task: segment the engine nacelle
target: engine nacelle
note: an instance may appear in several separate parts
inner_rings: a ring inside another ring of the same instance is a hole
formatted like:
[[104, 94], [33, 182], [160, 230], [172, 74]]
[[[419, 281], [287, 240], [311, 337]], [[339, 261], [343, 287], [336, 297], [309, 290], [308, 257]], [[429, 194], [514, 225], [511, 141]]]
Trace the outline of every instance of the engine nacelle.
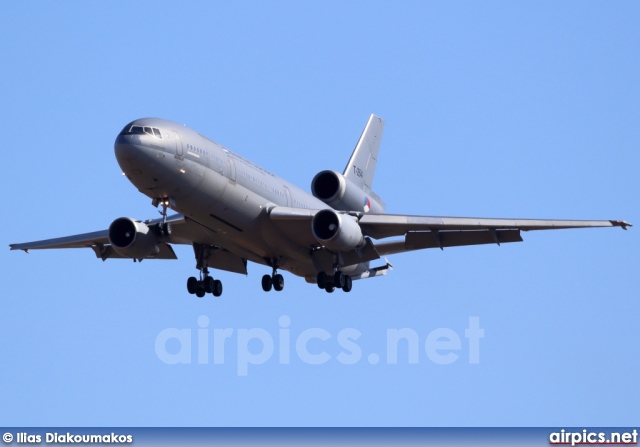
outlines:
[[159, 254], [158, 239], [150, 227], [144, 223], [128, 218], [118, 218], [112, 222], [108, 230], [108, 239], [115, 251], [124, 257], [128, 258], [141, 259]]
[[327, 170], [317, 174], [312, 181], [311, 189], [314, 196], [333, 208], [337, 210], [380, 213], [384, 213], [384, 206], [378, 200], [378, 198], [366, 193], [356, 185], [342, 175], [335, 171]]
[[317, 212], [312, 221], [312, 231], [314, 236], [320, 243], [328, 248], [338, 251], [348, 251], [364, 245], [364, 238], [360, 227], [355, 219], [351, 216], [338, 213], [332, 210], [322, 210]]

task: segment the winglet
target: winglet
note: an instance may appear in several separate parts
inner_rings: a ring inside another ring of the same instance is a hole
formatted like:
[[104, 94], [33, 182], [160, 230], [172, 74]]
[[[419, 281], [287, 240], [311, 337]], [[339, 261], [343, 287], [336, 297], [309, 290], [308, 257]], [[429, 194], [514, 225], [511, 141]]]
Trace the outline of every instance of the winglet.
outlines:
[[634, 226], [632, 224], [625, 221], [619, 220], [612, 220], [610, 221], [613, 227], [614, 226], [618, 226], [622, 228], [623, 230], [627, 230], [627, 226], [628, 227]]

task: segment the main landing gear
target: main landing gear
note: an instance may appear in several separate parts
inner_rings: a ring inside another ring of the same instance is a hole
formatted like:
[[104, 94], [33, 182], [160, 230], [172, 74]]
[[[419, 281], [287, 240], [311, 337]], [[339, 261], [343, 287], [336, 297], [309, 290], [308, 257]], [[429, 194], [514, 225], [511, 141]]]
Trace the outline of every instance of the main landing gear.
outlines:
[[[190, 294], [195, 294], [199, 298], [204, 297], [206, 293], [210, 293], [217, 297], [221, 296], [223, 288], [221, 280], [216, 280], [208, 275], [208, 270], [201, 273], [201, 279], [199, 280], [195, 277], [189, 277], [187, 281], [187, 289]], [[205, 279], [202, 279], [203, 274]]]
[[221, 280], [216, 280], [210, 276], [208, 268], [208, 261], [209, 257], [216, 248], [209, 245], [193, 244], [197, 262], [196, 268], [200, 270], [200, 278], [199, 280], [195, 277], [188, 278], [187, 283], [187, 289], [190, 294], [194, 294], [199, 298], [204, 297], [206, 293], [210, 293], [217, 297], [221, 296], [223, 289]]
[[327, 273], [323, 271], [318, 273], [317, 280], [317, 284], [320, 289], [324, 289], [328, 293], [333, 293], [337, 287], [343, 290], [343, 292], [350, 292], [352, 289], [352, 278], [337, 269], [333, 276], [327, 275]]
[[272, 275], [264, 275], [262, 278], [262, 288], [265, 292], [269, 292], [272, 288], [276, 291], [282, 291], [284, 287], [284, 277], [280, 274], [277, 273], [277, 264], [274, 263], [273, 271]]

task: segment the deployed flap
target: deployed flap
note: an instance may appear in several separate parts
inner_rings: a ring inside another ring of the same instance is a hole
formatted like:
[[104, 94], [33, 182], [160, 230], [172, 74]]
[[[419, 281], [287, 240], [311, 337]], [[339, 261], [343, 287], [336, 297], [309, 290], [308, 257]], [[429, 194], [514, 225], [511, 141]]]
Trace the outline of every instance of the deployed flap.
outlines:
[[386, 265], [377, 267], [365, 270], [364, 272], [354, 275], [350, 275], [353, 280], [357, 280], [369, 278], [386, 275], [391, 266], [388, 264]]
[[[379, 259], [380, 256], [376, 250], [376, 248], [370, 239], [366, 238], [365, 243], [363, 247], [345, 252], [339, 253], [338, 261], [339, 267], [349, 266], [363, 263]], [[325, 249], [311, 251], [311, 257], [315, 268], [319, 271], [333, 271], [334, 256], [331, 252]]]
[[[104, 261], [109, 258], [116, 259], [132, 259], [129, 257], [125, 257], [121, 255], [113, 249], [111, 245], [104, 246], [98, 245], [94, 245], [90, 247], [94, 250], [96, 257], [101, 259]], [[159, 252], [152, 256], [148, 256], [141, 259], [178, 259], [172, 247], [165, 243], [158, 244]]]
[[523, 241], [518, 230], [474, 230], [472, 231], [443, 231], [421, 232], [409, 232], [405, 237], [405, 245], [410, 250], [430, 248], [436, 248], [488, 244], [497, 244]]
[[604, 220], [564, 220], [520, 219], [467, 218], [463, 217], [415, 216], [380, 214], [365, 214], [360, 218], [359, 223], [365, 235], [378, 239], [403, 235], [410, 231], [449, 230], [509, 229], [518, 229], [523, 231], [598, 227], [612, 227], [617, 226], [625, 228], [632, 225], [624, 221]]
[[487, 244], [498, 244], [522, 241], [519, 230], [476, 230], [472, 231], [442, 231], [410, 232], [406, 234], [405, 238], [400, 240], [379, 242], [375, 244], [375, 250], [382, 256], [429, 248], [439, 248]]
[[369, 238], [365, 238], [365, 245], [361, 248], [354, 249], [348, 252], [342, 253], [340, 255], [340, 266], [346, 266], [353, 265], [378, 259], [381, 257], [376, 250], [374, 245]]
[[208, 266], [220, 270], [243, 274], [247, 275], [247, 261], [244, 259], [224, 249], [221, 249], [211, 254], [208, 259]]

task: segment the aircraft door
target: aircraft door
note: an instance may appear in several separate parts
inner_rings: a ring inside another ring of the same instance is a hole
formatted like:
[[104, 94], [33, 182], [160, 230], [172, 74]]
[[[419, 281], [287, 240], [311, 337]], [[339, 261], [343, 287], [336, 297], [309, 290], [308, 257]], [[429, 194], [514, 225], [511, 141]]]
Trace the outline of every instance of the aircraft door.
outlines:
[[235, 164], [232, 157], [228, 155], [227, 156], [227, 160], [226, 175], [231, 181], [235, 182], [236, 180], [236, 169]]
[[184, 158], [184, 154], [182, 141], [177, 131], [172, 131], [175, 142], [175, 158], [182, 160]]
[[291, 207], [292, 205], [291, 195], [290, 191], [288, 187], [283, 185], [283, 187], [286, 197], [286, 206]]

